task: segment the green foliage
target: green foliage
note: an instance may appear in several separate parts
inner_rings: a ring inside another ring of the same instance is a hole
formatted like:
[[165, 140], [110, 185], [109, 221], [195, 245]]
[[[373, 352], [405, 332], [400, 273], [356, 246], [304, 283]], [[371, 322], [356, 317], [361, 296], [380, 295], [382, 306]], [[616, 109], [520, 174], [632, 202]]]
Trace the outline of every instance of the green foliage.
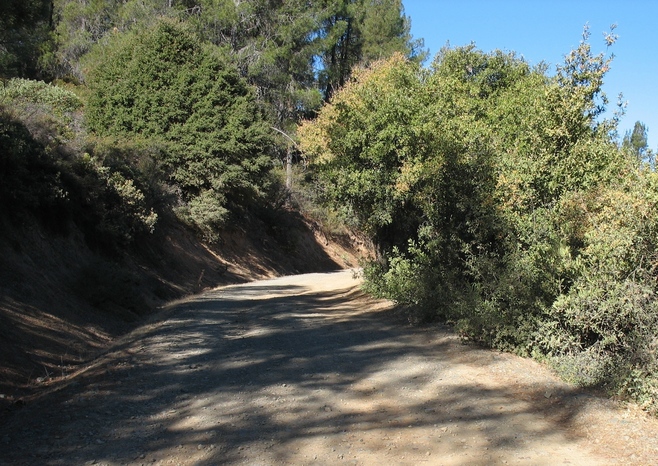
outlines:
[[[557, 367], [582, 385], [610, 385], [621, 384], [639, 370], [655, 369], [657, 362], [654, 347], [657, 340], [655, 329], [658, 322], [658, 309], [656, 299], [655, 262], [658, 255], [658, 227], [655, 210], [658, 191], [654, 174], [631, 170], [619, 185], [613, 185], [579, 202], [580, 231], [578, 236], [583, 245], [579, 249], [579, 256], [569, 264], [574, 271], [573, 285], [557, 298], [546, 314], [551, 325], [545, 325], [537, 335], [536, 343], [542, 353], [550, 355]], [[595, 377], [589, 373], [583, 363], [595, 357], [603, 364]], [[559, 341], [561, 345], [552, 345], [551, 341]]]
[[0, 105], [16, 119], [21, 121], [29, 129], [32, 136], [45, 146], [48, 151], [53, 151], [75, 138], [75, 134], [80, 121], [80, 110], [83, 102], [71, 91], [40, 81], [21, 79], [10, 79], [0, 87]]
[[[405, 205], [408, 192], [403, 185], [397, 186], [398, 179], [404, 183], [398, 170], [402, 161], [398, 154], [404, 145], [415, 139], [411, 125], [403, 123], [422, 116], [422, 105], [407, 97], [419, 84], [414, 66], [408, 63], [399, 55], [369, 71], [361, 71], [355, 79], [365, 82], [365, 86], [351, 85], [336, 95], [334, 100], [317, 120], [305, 124], [299, 130], [303, 149], [323, 165], [325, 180], [331, 187], [327, 193], [335, 204], [355, 215], [358, 226], [376, 236], [383, 235], [386, 227], [397, 228], [399, 224], [393, 225], [393, 217], [409, 210]], [[400, 125], [390, 125], [391, 119], [397, 119]]]
[[323, 201], [324, 187], [312, 168], [300, 164], [291, 166], [291, 188], [287, 186], [288, 173], [285, 166], [276, 167], [272, 172], [272, 179], [266, 196], [269, 200], [274, 212], [278, 212], [292, 208], [316, 224], [327, 237], [332, 237], [347, 235], [349, 231], [349, 226], [345, 220], [341, 218], [340, 214]]
[[[272, 126], [294, 136], [294, 125], [303, 117], [312, 116], [333, 88], [348, 78], [354, 66], [399, 52], [411, 57], [420, 53], [420, 41], [412, 42], [400, 0], [356, 0], [309, 3], [303, 0], [285, 2], [212, 0], [189, 1], [130, 0], [124, 1], [30, 0], [20, 3], [12, 1], [0, 8], [0, 70], [5, 77], [41, 72], [79, 85], [75, 91], [85, 99], [85, 118], [96, 136], [115, 139], [126, 157], [142, 158], [142, 148], [131, 154], [128, 139], [139, 139], [137, 144], [158, 148], [154, 153], [158, 174], [169, 181], [168, 193], [178, 190], [181, 200], [176, 212], [208, 235], [209, 228], [226, 220], [227, 213], [263, 194], [267, 186], [272, 155], [283, 154], [289, 142], [274, 138]], [[12, 81], [4, 88], [3, 100], [12, 102], [12, 115], [25, 124], [34, 138], [61, 164], [74, 151], [85, 151], [85, 137], [81, 130], [81, 101], [61, 88], [40, 83]], [[93, 177], [125, 200], [134, 197], [127, 205], [142, 205], [146, 210], [135, 215], [146, 218], [161, 183], [152, 180], [136, 190], [151, 189], [144, 202], [131, 194], [130, 182], [138, 184], [139, 170], [117, 184], [100, 171]], [[91, 170], [106, 166], [105, 156], [87, 148], [95, 162], [86, 167]]]
[[42, 46], [47, 41], [49, 22], [51, 18], [51, 2], [47, 0], [4, 0], [0, 5], [0, 78], [9, 78], [16, 77], [33, 79], [38, 77], [39, 71], [38, 63], [40, 58]]
[[86, 179], [88, 191], [98, 196], [90, 207], [95, 204], [96, 229], [103, 235], [124, 244], [131, 242], [137, 233], [153, 233], [159, 216], [150, 205], [152, 201], [147, 199], [142, 189], [137, 186], [137, 182], [129, 175], [135, 177], [126, 166], [119, 166], [106, 158], [103, 162], [96, 156], [91, 156], [85, 153], [82, 158], [77, 161], [76, 171], [82, 175], [81, 181]]
[[320, 18], [321, 27], [318, 34], [322, 41], [322, 51], [319, 55], [323, 65], [319, 78], [320, 88], [324, 91], [325, 100], [329, 101], [337, 90], [346, 84], [354, 67], [389, 57], [396, 53], [421, 61], [425, 58], [422, 40], [412, 41], [410, 33], [410, 21], [404, 14], [401, 0], [343, 0], [334, 2], [328, 2], [331, 8], [326, 8]]
[[[136, 145], [125, 147], [115, 141], [109, 146], [84, 140], [80, 132], [78, 111], [82, 102], [70, 91], [40, 82], [14, 79], [9, 81], [0, 91], [0, 104], [3, 109], [0, 121], [0, 132], [3, 143], [0, 197], [6, 206], [5, 213], [12, 219], [31, 214], [42, 220], [45, 226], [60, 231], [66, 230], [70, 222], [77, 224], [85, 233], [90, 243], [110, 249], [130, 244], [136, 235], [152, 233], [157, 221], [158, 198], [162, 198], [157, 180], [148, 180], [148, 168]], [[85, 145], [93, 155], [77, 153], [78, 149]]]
[[643, 151], [645, 151], [648, 147], [647, 138], [648, 128], [639, 121], [635, 123], [634, 128], [632, 132], [626, 134], [623, 141], [623, 146], [628, 146], [635, 152], [638, 157], [641, 157]]
[[229, 205], [242, 204], [259, 195], [272, 164], [268, 151], [272, 141], [270, 128], [257, 104], [252, 90], [239, 75], [227, 56], [219, 49], [206, 47], [194, 33], [175, 21], [163, 21], [145, 31], [121, 36], [99, 51], [103, 56], [89, 77], [91, 92], [86, 115], [90, 128], [100, 135], [144, 138], [161, 143], [164, 150], [160, 157], [171, 181], [181, 188], [184, 203], [189, 204], [183, 211], [204, 230], [219, 223]]
[[273, 4], [267, 1], [238, 2], [220, 2], [212, 6], [212, 10], [199, 16], [197, 20], [200, 34], [219, 46], [230, 44], [232, 55], [246, 78], [257, 87], [260, 98], [266, 102], [272, 119], [279, 128], [286, 129], [290, 123], [298, 121], [299, 117], [318, 108], [321, 102], [321, 96], [315, 85], [314, 58], [319, 53], [320, 47], [314, 32], [318, 27], [319, 9], [302, 0], [296, 0]]
[[[75, 0], [55, 0], [52, 5], [55, 20], [52, 43], [41, 62], [57, 77], [82, 82], [86, 80], [86, 56], [96, 45], [133, 30], [150, 28], [162, 18], [176, 19], [185, 23], [195, 30], [204, 41], [226, 49], [244, 77], [259, 89], [258, 96], [266, 105], [278, 128], [291, 129], [300, 117], [312, 114], [320, 105], [323, 94], [328, 100], [330, 90], [345, 82], [356, 64], [390, 56], [394, 51], [422, 58], [422, 40], [412, 41], [409, 31], [410, 23], [403, 10], [401, 0], [351, 0], [311, 2], [300, 0], [273, 2], [266, 0], [235, 2], [228, 0], [169, 1], [149, 0], [128, 0], [117, 2], [106, 0], [93, 0], [82, 2]], [[322, 70], [316, 69], [322, 62]]]
[[74, 94], [63, 89], [42, 82], [22, 79], [11, 79], [4, 83], [0, 89], [0, 137], [2, 141], [2, 170], [0, 170], [0, 197], [7, 213], [13, 216], [21, 214], [25, 211], [32, 211], [41, 216], [51, 216], [56, 219], [67, 202], [67, 194], [58, 165], [58, 155], [63, 145], [73, 137], [77, 110], [83, 105]]
[[151, 26], [161, 18], [187, 18], [199, 10], [190, 7], [185, 0], [160, 1], [156, 0], [125, 0], [121, 1], [105, 0], [90, 0], [82, 2], [75, 0], [52, 0], [54, 22], [52, 34], [52, 45], [42, 57], [42, 66], [48, 69], [55, 77], [84, 83], [86, 71], [83, 65], [83, 59], [97, 43], [102, 43], [110, 37], [126, 32], [134, 28], [146, 28]]
[[400, 53], [419, 62], [425, 59], [423, 39], [413, 41], [410, 33], [411, 21], [404, 13], [404, 9], [401, 0], [371, 0], [364, 2], [365, 15], [362, 26], [363, 42], [362, 50], [363, 60], [365, 64], [391, 57], [396, 53]]
[[56, 204], [65, 198], [56, 166], [48, 155], [43, 145], [34, 139], [27, 128], [4, 111], [0, 111], [0, 161], [0, 203], [3, 207], [3, 213], [13, 216], [20, 215], [24, 210], [45, 211], [54, 209]]
[[642, 122], [636, 121], [632, 131], [627, 131], [622, 140], [622, 148], [637, 158], [638, 162], [648, 164], [650, 168], [655, 168], [655, 155], [648, 147], [648, 128]]
[[225, 225], [230, 212], [224, 206], [223, 199], [218, 199], [217, 193], [208, 190], [202, 192], [188, 203], [176, 208], [175, 211], [179, 219], [191, 227], [198, 229], [206, 241], [211, 242], [216, 242], [219, 238], [217, 231]]
[[655, 353], [658, 319], [656, 267], [658, 257], [657, 188], [655, 174], [640, 165], [613, 141], [615, 121], [599, 120], [607, 101], [600, 88], [611, 59], [602, 54], [594, 56], [587, 41], [589, 34], [586, 29], [582, 44], [567, 56], [554, 77], [547, 75], [544, 66], [533, 69], [515, 55], [499, 52], [484, 54], [473, 46], [441, 50], [428, 72], [398, 56], [357, 74], [323, 109], [316, 120], [304, 123], [299, 130], [303, 148], [318, 168], [332, 203], [347, 206], [380, 249], [378, 260], [365, 268], [367, 290], [416, 309], [418, 319], [436, 318], [452, 322], [465, 338], [502, 349], [547, 360], [565, 377], [585, 386], [600, 386], [634, 397], [655, 411], [657, 364]]
[[0, 91], [0, 104], [6, 105], [11, 102], [12, 106], [18, 107], [26, 112], [33, 109], [31, 106], [40, 105], [45, 107], [60, 117], [66, 117], [71, 113], [76, 111], [82, 106], [82, 102], [75, 94], [60, 87], [48, 84], [42, 81], [38, 81], [23, 79], [11, 79], [4, 83]]

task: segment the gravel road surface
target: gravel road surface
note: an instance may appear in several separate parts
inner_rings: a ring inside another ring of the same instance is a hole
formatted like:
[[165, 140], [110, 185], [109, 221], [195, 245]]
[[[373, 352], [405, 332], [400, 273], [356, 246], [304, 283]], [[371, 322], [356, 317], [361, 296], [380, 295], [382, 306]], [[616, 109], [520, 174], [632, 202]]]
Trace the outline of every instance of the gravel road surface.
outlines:
[[411, 327], [389, 303], [362, 295], [351, 270], [333, 273], [302, 275], [221, 288], [174, 303], [141, 328], [117, 342], [110, 350], [77, 374], [68, 374], [40, 399], [6, 414], [0, 427], [0, 464], [55, 465], [119, 464], [194, 465], [246, 464], [251, 465], [420, 465], [549, 465], [658, 464], [658, 423], [637, 409], [622, 406], [564, 384], [536, 362], [463, 344], [449, 329], [435, 326]]

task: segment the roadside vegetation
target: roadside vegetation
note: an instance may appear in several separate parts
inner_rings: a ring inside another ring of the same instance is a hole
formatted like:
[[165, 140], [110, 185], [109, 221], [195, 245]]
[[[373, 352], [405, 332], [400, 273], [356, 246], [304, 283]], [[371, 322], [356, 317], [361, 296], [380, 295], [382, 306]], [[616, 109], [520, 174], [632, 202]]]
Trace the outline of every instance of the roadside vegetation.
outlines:
[[421, 59], [422, 47], [411, 39], [400, 0], [319, 2], [310, 7], [307, 1], [131, 1], [11, 0], [0, 4], [0, 358], [0, 404], [13, 400], [92, 357], [99, 347], [126, 331], [164, 302], [208, 287], [278, 274], [317, 271], [357, 265], [350, 244], [354, 236], [320, 200], [312, 174], [297, 147], [295, 129], [301, 118], [310, 116], [350, 77], [352, 67], [400, 52], [411, 59]]
[[[612, 59], [605, 54], [592, 54], [587, 29], [578, 48], [565, 55], [565, 61], [552, 73], [544, 66], [533, 68], [513, 53], [483, 52], [472, 46], [443, 49], [426, 69], [398, 55], [359, 72], [321, 111], [316, 119], [305, 121], [300, 130], [302, 145], [314, 162], [332, 205], [369, 234], [378, 249], [378, 259], [364, 268], [369, 291], [410, 307], [417, 320], [439, 320], [453, 323], [464, 338], [493, 347], [546, 361], [567, 379], [586, 387], [603, 387], [616, 394], [635, 399], [654, 413], [658, 412], [658, 386], [656, 272], [658, 245], [658, 184], [643, 126], [628, 134], [620, 145], [615, 129], [621, 107], [612, 119], [601, 118], [608, 102], [600, 87]], [[611, 46], [615, 39], [612, 30], [605, 40]]]
[[[416, 60], [423, 58], [422, 43], [412, 40], [400, 0], [320, 2], [311, 8], [305, 1], [196, 2], [170, 1], [91, 2], [30, 0], [3, 5], [0, 42], [0, 106], [3, 136], [12, 143], [6, 153], [2, 199], [11, 206], [7, 215], [34, 214], [42, 218], [49, 214], [62, 229], [71, 221], [84, 229], [87, 238], [107, 249], [124, 248], [138, 238], [153, 232], [163, 218], [172, 217], [196, 230], [204, 241], [217, 242], [219, 230], [249, 216], [273, 217], [272, 212], [288, 204], [290, 182], [276, 175], [282, 164], [301, 160], [293, 134], [300, 119], [314, 114], [324, 100], [347, 81], [354, 66], [399, 53]], [[322, 208], [307, 206], [323, 218]], [[310, 194], [312, 188], [299, 185], [299, 190]]]
[[[652, 151], [646, 145], [646, 127], [640, 122], [621, 139], [616, 128], [623, 106], [611, 117], [603, 118], [609, 103], [601, 89], [612, 56], [592, 53], [589, 33], [555, 70], [531, 66], [512, 52], [478, 50], [475, 45], [443, 49], [426, 68], [422, 41], [413, 40], [400, 0], [285, 1], [112, 1], [32, 0], [6, 3], [0, 11], [0, 234], [15, 231], [35, 220], [49, 234], [68, 235], [81, 231], [85, 244], [108, 260], [145, 248], [155, 232], [181, 224], [194, 231], [201, 243], [220, 244], [222, 230], [256, 217], [294, 252], [282, 211], [299, 211], [319, 222], [324, 233], [340, 235], [359, 229], [375, 244], [377, 258], [364, 266], [367, 290], [408, 307], [415, 320], [451, 322], [465, 339], [546, 361], [566, 379], [636, 400], [648, 410], [658, 414], [657, 303], [658, 185]], [[616, 39], [612, 30], [604, 39], [610, 48]]]

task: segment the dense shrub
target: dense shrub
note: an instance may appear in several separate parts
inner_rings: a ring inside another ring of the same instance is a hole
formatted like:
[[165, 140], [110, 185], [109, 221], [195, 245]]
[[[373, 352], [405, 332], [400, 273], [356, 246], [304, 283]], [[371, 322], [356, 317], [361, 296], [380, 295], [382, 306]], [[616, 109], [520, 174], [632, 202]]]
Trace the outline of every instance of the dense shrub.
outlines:
[[[47, 226], [63, 232], [70, 221], [82, 228], [90, 242], [112, 250], [130, 244], [138, 234], [152, 232], [157, 222], [157, 200], [162, 198], [155, 175], [149, 180], [146, 151], [137, 144], [123, 144], [88, 140], [81, 131], [77, 112], [83, 103], [71, 92], [42, 82], [15, 79], [6, 83], [0, 92], [0, 139], [3, 149], [0, 155], [0, 196], [5, 214], [15, 219], [25, 215], [36, 215]], [[90, 152], [80, 154], [78, 150], [84, 147]]]
[[73, 92], [44, 82], [24, 79], [12, 79], [0, 84], [0, 104], [6, 113], [16, 120], [21, 122], [30, 132], [33, 138], [40, 142], [49, 152], [55, 151], [66, 144], [70, 144], [76, 137], [79, 131], [80, 111], [83, 103]]
[[173, 21], [163, 20], [150, 29], [117, 36], [89, 58], [94, 67], [88, 77], [91, 93], [85, 116], [90, 127], [97, 135], [151, 140], [162, 146], [162, 152], [158, 156], [170, 182], [179, 187], [184, 205], [178, 210], [205, 232], [220, 224], [231, 205], [242, 205], [259, 196], [273, 162], [268, 153], [272, 132], [256, 102], [254, 92], [239, 75], [228, 54], [217, 48], [204, 45], [196, 35], [183, 25]]
[[43, 145], [34, 139], [28, 129], [21, 122], [16, 120], [0, 109], [0, 176], [0, 203], [5, 213], [14, 216], [19, 214], [26, 210], [46, 212], [55, 209], [56, 205], [64, 201], [66, 195], [63, 189], [57, 168]]
[[656, 267], [658, 256], [658, 230], [657, 215], [658, 187], [655, 173], [629, 168], [627, 175], [619, 182], [583, 199], [579, 194], [563, 201], [568, 205], [566, 216], [577, 218], [582, 229], [576, 233], [582, 243], [578, 256], [568, 261], [574, 278], [571, 286], [555, 300], [535, 338], [535, 349], [541, 354], [546, 354], [561, 372], [580, 385], [606, 385], [616, 390], [629, 391], [628, 384], [632, 381], [632, 390], [637, 390], [637, 373], [646, 373], [648, 382], [656, 376], [657, 362], [655, 350], [657, 342], [658, 308], [656, 278]]
[[565, 60], [552, 77], [542, 68], [531, 69], [522, 59], [500, 52], [485, 54], [471, 46], [441, 51], [428, 72], [396, 57], [361, 73], [326, 106], [315, 121], [306, 122], [300, 129], [302, 144], [318, 168], [336, 206], [346, 204], [380, 249], [379, 260], [365, 268], [367, 290], [416, 309], [419, 320], [438, 319], [453, 322], [463, 337], [490, 346], [549, 361], [564, 377], [584, 386], [600, 386], [635, 397], [649, 409], [656, 410], [658, 302], [656, 298], [656, 267], [658, 256], [657, 176], [620, 149], [613, 138], [615, 121], [600, 120], [607, 99], [600, 89], [610, 58], [592, 54], [586, 39]]

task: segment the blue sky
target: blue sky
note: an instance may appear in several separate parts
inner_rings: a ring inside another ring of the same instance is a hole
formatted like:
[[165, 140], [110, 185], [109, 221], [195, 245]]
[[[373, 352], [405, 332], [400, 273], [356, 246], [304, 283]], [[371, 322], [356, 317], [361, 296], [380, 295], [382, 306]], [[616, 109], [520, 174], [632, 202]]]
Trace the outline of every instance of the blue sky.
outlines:
[[424, 39], [432, 58], [448, 41], [452, 47], [473, 43], [485, 53], [494, 50], [513, 51], [522, 56], [533, 66], [543, 61], [550, 65], [550, 71], [554, 71], [556, 65], [562, 63], [564, 56], [581, 42], [584, 24], [588, 24], [591, 32], [590, 43], [595, 54], [606, 51], [603, 35], [613, 23], [617, 25], [615, 32], [620, 38], [608, 51], [615, 54], [615, 58], [605, 79], [604, 90], [610, 102], [608, 109], [614, 110], [619, 92], [628, 103], [626, 113], [619, 126], [620, 135], [633, 128], [635, 121], [641, 121], [648, 127], [649, 147], [654, 151], [658, 150], [658, 33], [656, 27], [658, 20], [658, 1], [652, 0], [470, 0], [403, 0], [406, 15], [411, 18], [413, 37]]

